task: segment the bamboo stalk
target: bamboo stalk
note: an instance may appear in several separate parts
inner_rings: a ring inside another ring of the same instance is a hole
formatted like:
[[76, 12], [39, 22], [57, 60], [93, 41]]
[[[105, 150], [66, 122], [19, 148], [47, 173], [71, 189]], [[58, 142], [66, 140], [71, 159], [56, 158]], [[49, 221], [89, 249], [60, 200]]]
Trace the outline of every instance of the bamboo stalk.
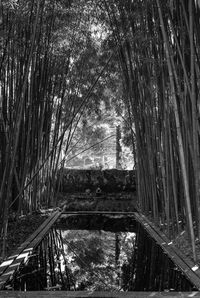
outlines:
[[189, 0], [189, 19], [190, 35], [189, 33], [190, 41], [190, 59], [191, 69], [191, 90], [192, 112], [192, 116], [193, 138], [193, 144], [194, 150], [193, 154], [194, 162], [194, 168], [195, 190], [195, 196], [197, 209], [196, 210], [197, 214], [196, 218], [197, 222], [197, 226], [198, 236], [200, 239], [200, 223], [199, 216], [200, 208], [199, 201], [200, 197], [199, 188], [199, 181], [200, 183], [199, 176], [199, 156], [198, 145], [197, 124], [197, 120], [196, 101], [196, 97], [195, 76], [195, 60], [194, 43], [193, 14], [193, 0]]

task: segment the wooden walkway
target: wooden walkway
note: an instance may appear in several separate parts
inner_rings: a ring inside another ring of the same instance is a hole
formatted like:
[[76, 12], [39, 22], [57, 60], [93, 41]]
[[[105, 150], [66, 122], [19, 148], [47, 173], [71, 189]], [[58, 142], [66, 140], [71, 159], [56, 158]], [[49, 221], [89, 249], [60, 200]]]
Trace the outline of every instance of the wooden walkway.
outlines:
[[134, 216], [135, 212], [131, 212], [123, 211], [125, 212], [117, 211], [64, 211], [63, 213], [62, 211], [61, 217], [65, 215], [65, 214], [69, 215], [67, 214], [83, 215], [94, 215], [98, 214], [103, 215], [130, 215]]
[[148, 218], [143, 215], [136, 212], [134, 214], [135, 219], [141, 224], [148, 233], [156, 242], [163, 250], [168, 256], [177, 266], [187, 277], [191, 282], [193, 284], [194, 284], [197, 289], [200, 290], [200, 268], [198, 262], [197, 264], [195, 263], [184, 254], [174, 245], [172, 241], [167, 238], [165, 234], [158, 229]]
[[[33, 250], [40, 242], [51, 227], [56, 221], [59, 217], [61, 213], [60, 211], [56, 211], [49, 217], [46, 220], [21, 246], [20, 245], [14, 255], [12, 255], [5, 261], [0, 265], [0, 289], [2, 289], [4, 285], [9, 279], [13, 274], [14, 272], [24, 260], [26, 260]], [[0, 298], [2, 297], [0, 294]]]
[[183, 298], [200, 297], [200, 292], [178, 292], [180, 293], [174, 292], [88, 292], [73, 292], [61, 291], [37, 292], [12, 292], [0, 291], [0, 297], [3, 298], [93, 298], [91, 297], [98, 298], [143, 298], [147, 297], [160, 298]]

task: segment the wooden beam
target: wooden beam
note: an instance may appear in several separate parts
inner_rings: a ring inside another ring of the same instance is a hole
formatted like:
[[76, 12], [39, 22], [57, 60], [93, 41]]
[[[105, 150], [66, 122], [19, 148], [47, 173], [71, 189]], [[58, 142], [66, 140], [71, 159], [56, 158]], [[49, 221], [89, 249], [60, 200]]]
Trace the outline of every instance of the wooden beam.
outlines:
[[33, 250], [42, 239], [62, 213], [59, 211], [57, 211], [51, 215], [22, 245], [16, 250], [16, 252], [0, 265], [1, 270], [0, 283], [0, 289], [3, 289], [2, 288], [6, 282], [12, 275], [17, 268], [18, 268], [22, 261], [23, 261], [30, 255]]
[[97, 215], [95, 214], [104, 215], [130, 215], [134, 216], [135, 212], [128, 212], [112, 211], [108, 211], [104, 210], [106, 211], [66, 211], [62, 212], [62, 213], [60, 217], [61, 218], [65, 218], [66, 215]]
[[147, 217], [135, 211], [134, 216], [135, 218], [142, 226], [147, 232], [156, 242], [163, 250], [168, 256], [187, 277], [191, 282], [197, 289], [200, 289], [200, 271], [199, 264], [194, 262], [181, 252], [173, 243], [173, 241], [169, 240], [164, 233], [159, 230]]
[[9, 291], [11, 292], [5, 291], [0, 291], [0, 297], [3, 298], [51, 298], [94, 298], [143, 298], [147, 297], [160, 298], [168, 297], [166, 298], [183, 298], [200, 297], [200, 292], [94, 292], [70, 291], [72, 292], [66, 291], [50, 291], [44, 292], [46, 291], [25, 292]]

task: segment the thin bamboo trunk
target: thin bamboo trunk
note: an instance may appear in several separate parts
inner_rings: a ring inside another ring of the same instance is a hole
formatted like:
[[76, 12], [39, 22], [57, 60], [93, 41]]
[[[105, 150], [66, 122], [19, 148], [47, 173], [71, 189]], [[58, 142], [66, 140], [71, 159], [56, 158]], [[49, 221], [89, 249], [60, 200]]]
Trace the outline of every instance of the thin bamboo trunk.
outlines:
[[198, 236], [200, 239], [200, 221], [199, 216], [200, 208], [199, 201], [200, 197], [199, 188], [199, 184], [200, 180], [199, 175], [200, 171], [199, 166], [199, 155], [198, 144], [197, 123], [197, 113], [196, 106], [197, 108], [196, 99], [196, 93], [195, 72], [195, 61], [194, 40], [194, 31], [193, 26], [194, 28], [193, 22], [194, 24], [193, 15], [193, 0], [189, 0], [189, 20], [190, 34], [189, 32], [190, 40], [190, 56], [191, 72], [190, 70], [191, 76], [191, 92], [192, 110], [192, 114], [193, 140], [194, 154], [193, 152], [194, 164], [194, 171], [195, 189], [196, 211], [196, 216], [197, 226]]

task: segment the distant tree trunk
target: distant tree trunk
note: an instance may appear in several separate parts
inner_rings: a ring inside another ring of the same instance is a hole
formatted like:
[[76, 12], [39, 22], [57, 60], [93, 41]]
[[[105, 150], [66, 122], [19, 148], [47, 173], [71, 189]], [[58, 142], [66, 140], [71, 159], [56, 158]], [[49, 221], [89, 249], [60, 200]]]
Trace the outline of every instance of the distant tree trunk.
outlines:
[[122, 169], [121, 164], [121, 153], [122, 153], [120, 141], [121, 137], [121, 132], [119, 124], [116, 128], [116, 169]]

